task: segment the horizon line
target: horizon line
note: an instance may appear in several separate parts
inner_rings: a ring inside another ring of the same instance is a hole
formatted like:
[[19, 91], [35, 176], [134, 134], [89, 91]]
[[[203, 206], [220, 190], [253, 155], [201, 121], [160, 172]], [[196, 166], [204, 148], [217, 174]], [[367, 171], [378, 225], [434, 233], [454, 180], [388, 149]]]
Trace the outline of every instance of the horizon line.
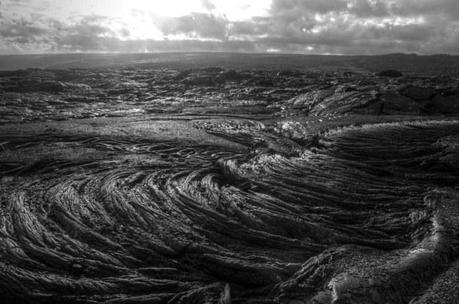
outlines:
[[57, 55], [55, 56], [64, 55], [149, 55], [172, 54], [224, 54], [247, 55], [291, 55], [302, 56], [347, 57], [367, 57], [390, 56], [398, 55], [409, 56], [429, 57], [438, 56], [459, 56], [459, 54], [438, 53], [428, 54], [401, 52], [374, 54], [334, 54], [328, 53], [318, 54], [314, 54], [279, 52], [255, 52], [233, 51], [170, 51], [148, 52], [128, 52], [106, 51], [101, 52], [95, 51], [91, 51], [89, 52], [66, 52], [44, 53], [38, 53], [0, 54], [0, 57], [11, 56], [50, 56]]

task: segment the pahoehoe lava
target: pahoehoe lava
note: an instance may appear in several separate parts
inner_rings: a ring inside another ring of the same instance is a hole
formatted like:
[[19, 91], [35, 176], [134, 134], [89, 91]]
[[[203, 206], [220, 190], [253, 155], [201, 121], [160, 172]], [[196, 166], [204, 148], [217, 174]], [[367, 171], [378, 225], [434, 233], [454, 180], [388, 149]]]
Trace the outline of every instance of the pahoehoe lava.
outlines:
[[[258, 122], [247, 122], [253, 131], [223, 129], [219, 123], [201, 121], [202, 128], [210, 133], [238, 143], [240, 147], [232, 149], [215, 145], [182, 143], [178, 140], [154, 140], [149, 138], [102, 136], [2, 136], [2, 149], [19, 150], [37, 146], [77, 146], [94, 152], [95, 157], [70, 160], [47, 158], [31, 163], [0, 161], [2, 184], [0, 212], [0, 297], [10, 302], [33, 303], [401, 303], [433, 303], [442, 286], [441, 277], [457, 268], [458, 248], [458, 229], [459, 123], [455, 121], [404, 122], [375, 124], [331, 129], [310, 144], [290, 139]], [[445, 295], [453, 304], [454, 293]]]

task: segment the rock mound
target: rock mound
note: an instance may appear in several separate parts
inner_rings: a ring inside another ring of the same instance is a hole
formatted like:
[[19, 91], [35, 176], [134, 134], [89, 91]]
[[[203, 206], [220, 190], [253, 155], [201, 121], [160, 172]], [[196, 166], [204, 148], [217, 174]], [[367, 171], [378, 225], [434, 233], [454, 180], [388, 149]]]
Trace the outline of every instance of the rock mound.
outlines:
[[403, 76], [403, 75], [400, 71], [394, 70], [386, 70], [379, 72], [375, 75], [381, 77], [386, 77], [395, 78]]

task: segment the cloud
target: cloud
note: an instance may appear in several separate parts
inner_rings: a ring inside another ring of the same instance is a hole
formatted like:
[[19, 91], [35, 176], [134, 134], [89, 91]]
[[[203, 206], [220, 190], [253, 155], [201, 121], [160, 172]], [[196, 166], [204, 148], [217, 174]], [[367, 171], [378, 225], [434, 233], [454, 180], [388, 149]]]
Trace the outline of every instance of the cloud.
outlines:
[[215, 10], [216, 8], [216, 6], [209, 0], [202, 0], [202, 6], [207, 10], [212, 11], [210, 10]]
[[212, 14], [198, 13], [191, 13], [193, 14], [174, 18], [169, 18], [162, 21], [158, 26], [165, 36], [174, 35], [184, 35], [187, 37], [226, 40], [227, 36], [227, 30], [228, 22], [225, 17], [216, 16]]
[[456, 20], [459, 13], [459, 0], [441, 0], [437, 1], [419, 0], [407, 0], [403, 1], [387, 0], [336, 0], [330, 1], [308, 0], [274, 0], [272, 6], [270, 17], [262, 22], [252, 22], [252, 27], [246, 23], [234, 26], [242, 33], [264, 36], [257, 41], [276, 48], [287, 51], [344, 54], [376, 54], [390, 52], [414, 52], [423, 54], [440, 53], [447, 49], [451, 53], [458, 53], [459, 49], [453, 49], [456, 41], [453, 35], [458, 32], [459, 24]]
[[433, 1], [427, 0], [406, 0], [402, 1], [391, 1], [389, 6], [393, 14], [404, 16], [423, 15], [447, 16], [447, 17], [452, 19], [456, 19], [459, 14], [459, 1], [455, 0], [437, 0]]
[[55, 40], [57, 46], [65, 49], [82, 51], [101, 50], [107, 50], [107, 46], [111, 44], [107, 41], [112, 41], [115, 37], [115, 33], [108, 27], [101, 23], [107, 19], [103, 17], [91, 15], [83, 18], [76, 23], [71, 25], [64, 25], [60, 24], [60, 31], [55, 31], [57, 36]]
[[[213, 0], [201, 0], [202, 11], [173, 17], [161, 16], [139, 10], [143, 18], [149, 14], [153, 16], [145, 28], [157, 31], [164, 39], [142, 39], [129, 25], [115, 18], [91, 13], [80, 15], [65, 19], [54, 18], [44, 14], [44, 10], [49, 9], [44, 3], [41, 12], [35, 0], [20, 1], [4, 0], [0, 4], [2, 16], [0, 22], [0, 53], [20, 51], [29, 52], [115, 51], [119, 52], [160, 51], [225, 51], [263, 52], [274, 49], [285, 52], [305, 53], [360, 54], [376, 54], [392, 52], [412, 52], [424, 54], [437, 53], [459, 53], [459, 0], [451, 0], [272, 0], [268, 15], [259, 16], [255, 15], [250, 18], [241, 20], [232, 20], [226, 15], [219, 13]], [[33, 10], [25, 9], [34, 3]]]
[[43, 26], [37, 25], [31, 21], [22, 18], [18, 20], [13, 20], [9, 22], [1, 22], [0, 33], [0, 37], [7, 39], [11, 39], [15, 41], [23, 43], [28, 42], [40, 40], [42, 36], [46, 35], [47, 31], [47, 28]]
[[347, 5], [347, 0], [331, 0], [327, 1], [321, 0], [273, 0], [271, 11], [275, 14], [286, 11], [294, 11], [304, 13], [320, 13], [322, 14], [334, 11], [342, 11], [346, 9]]
[[369, 1], [371, 0], [353, 0], [355, 1], [350, 1], [348, 6], [349, 12], [353, 14], [357, 17], [363, 18], [376, 17], [382, 17], [390, 15], [388, 3], [381, 0]]

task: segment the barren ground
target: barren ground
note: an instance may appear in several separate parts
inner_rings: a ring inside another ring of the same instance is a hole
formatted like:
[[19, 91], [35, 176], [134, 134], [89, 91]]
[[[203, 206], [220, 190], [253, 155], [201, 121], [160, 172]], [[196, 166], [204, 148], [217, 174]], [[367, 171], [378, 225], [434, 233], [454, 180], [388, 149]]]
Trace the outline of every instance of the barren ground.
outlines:
[[456, 303], [459, 298], [459, 223], [459, 102], [458, 79], [451, 76], [406, 75], [399, 77], [377, 76], [366, 71], [319, 71], [253, 70], [217, 68], [184, 69], [143, 67], [142, 66], [4, 72], [0, 78], [0, 298], [7, 303], [434, 303]]

